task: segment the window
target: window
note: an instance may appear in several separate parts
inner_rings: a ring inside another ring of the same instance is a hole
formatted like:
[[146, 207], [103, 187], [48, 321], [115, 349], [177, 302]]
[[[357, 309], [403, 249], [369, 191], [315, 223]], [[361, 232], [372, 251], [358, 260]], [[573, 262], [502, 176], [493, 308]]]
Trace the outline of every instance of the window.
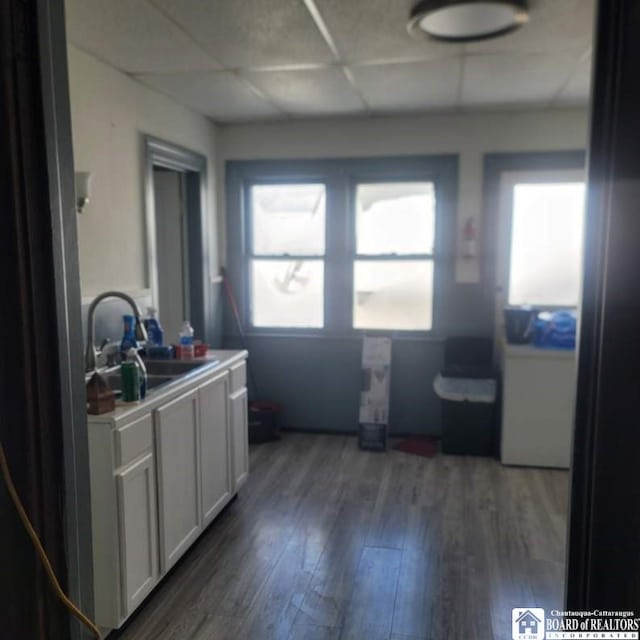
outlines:
[[511, 224], [511, 248], [509, 266], [508, 301], [509, 305], [555, 306], [577, 307], [581, 277], [584, 213], [584, 184], [580, 182], [560, 183], [516, 183], [513, 188], [513, 206]]
[[250, 208], [251, 214], [249, 266], [251, 299], [251, 324], [256, 327], [284, 327], [319, 328], [324, 326], [324, 265], [325, 243], [325, 207], [326, 197], [324, 184], [309, 183], [305, 184], [255, 184], [250, 187]]
[[355, 198], [355, 258], [353, 264], [353, 327], [359, 329], [405, 330], [429, 330], [432, 326], [433, 288], [433, 255], [435, 235], [435, 191], [433, 182], [377, 182], [357, 184]]
[[299, 160], [231, 161], [226, 164], [227, 235], [226, 272], [235, 290], [242, 322], [255, 335], [347, 337], [371, 331], [424, 333], [450, 325], [439, 293], [449, 291], [454, 283], [456, 228], [457, 158], [451, 155], [387, 158], [347, 158]]

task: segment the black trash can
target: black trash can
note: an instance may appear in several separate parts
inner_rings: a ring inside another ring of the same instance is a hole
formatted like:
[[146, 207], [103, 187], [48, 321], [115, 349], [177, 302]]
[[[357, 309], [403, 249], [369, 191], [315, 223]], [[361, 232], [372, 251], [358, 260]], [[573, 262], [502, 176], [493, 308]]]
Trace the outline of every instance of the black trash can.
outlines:
[[279, 438], [278, 417], [281, 407], [278, 403], [268, 402], [250, 402], [248, 406], [248, 439], [251, 444], [267, 442]]
[[434, 380], [434, 389], [441, 399], [442, 419], [442, 453], [449, 454], [484, 456], [497, 456], [496, 408], [498, 391], [498, 375], [492, 363], [493, 347], [491, 339], [481, 338], [449, 338], [445, 344], [445, 360], [443, 369]]

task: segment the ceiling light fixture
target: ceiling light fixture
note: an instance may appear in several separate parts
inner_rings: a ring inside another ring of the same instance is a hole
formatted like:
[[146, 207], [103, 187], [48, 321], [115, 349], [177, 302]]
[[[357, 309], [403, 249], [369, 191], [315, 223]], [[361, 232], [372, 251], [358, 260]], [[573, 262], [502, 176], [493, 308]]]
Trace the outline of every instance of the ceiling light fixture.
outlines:
[[407, 29], [412, 35], [429, 37], [450, 42], [464, 42], [487, 39], [502, 35], [517, 29], [528, 21], [527, 0], [421, 0], [412, 9]]

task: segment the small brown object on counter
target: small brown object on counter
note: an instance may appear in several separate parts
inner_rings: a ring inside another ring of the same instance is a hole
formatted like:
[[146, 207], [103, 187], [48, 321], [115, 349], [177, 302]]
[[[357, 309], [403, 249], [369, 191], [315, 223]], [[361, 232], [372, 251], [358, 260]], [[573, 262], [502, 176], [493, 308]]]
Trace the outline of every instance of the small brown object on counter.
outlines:
[[104, 379], [98, 372], [94, 372], [90, 380], [86, 385], [86, 390], [87, 410], [89, 414], [98, 415], [115, 410], [115, 394]]

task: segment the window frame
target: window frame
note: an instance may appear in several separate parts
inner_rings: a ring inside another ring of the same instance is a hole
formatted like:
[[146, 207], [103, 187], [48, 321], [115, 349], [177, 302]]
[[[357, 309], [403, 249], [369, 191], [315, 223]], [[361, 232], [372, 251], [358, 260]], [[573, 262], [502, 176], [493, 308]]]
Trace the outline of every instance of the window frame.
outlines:
[[495, 345], [500, 345], [504, 335], [504, 317], [503, 310], [506, 303], [506, 293], [502, 288], [502, 283], [499, 274], [501, 267], [499, 263], [501, 259], [500, 254], [506, 245], [510, 254], [510, 225], [505, 239], [504, 233], [505, 225], [501, 225], [501, 219], [503, 204], [501, 197], [501, 183], [503, 174], [529, 172], [551, 172], [570, 170], [584, 171], [586, 164], [586, 154], [584, 150], [559, 150], [561, 151], [510, 152], [485, 154], [483, 158], [484, 181], [483, 186], [484, 195], [483, 222], [482, 247], [484, 254], [493, 258], [486, 261], [482, 273], [483, 280], [487, 283], [488, 291], [494, 292], [490, 299], [491, 323]]
[[[226, 161], [226, 254], [227, 274], [235, 290], [244, 331], [250, 336], [351, 338], [365, 335], [382, 335], [404, 338], [441, 338], [446, 324], [446, 289], [455, 285], [455, 244], [457, 220], [458, 155], [350, 158], [334, 158], [307, 160]], [[364, 182], [393, 182], [433, 182], [436, 199], [434, 248], [432, 256], [434, 269], [432, 327], [428, 330], [403, 330], [353, 329], [353, 261], [355, 253], [355, 185]], [[251, 321], [250, 263], [252, 223], [250, 210], [250, 187], [256, 184], [301, 184], [324, 183], [326, 191], [324, 277], [324, 327], [316, 328], [254, 326]]]
[[[438, 187], [436, 181], [427, 178], [423, 175], [406, 175], [404, 176], [396, 176], [391, 179], [381, 178], [351, 179], [350, 184], [349, 212], [351, 216], [351, 253], [350, 257], [351, 297], [350, 310], [351, 314], [350, 327], [353, 332], [371, 334], [393, 334], [410, 335], [432, 333], [435, 325], [436, 287], [436, 256], [438, 244], [439, 219], [438, 212]], [[433, 249], [432, 253], [414, 254], [358, 254], [357, 249], [357, 190], [360, 185], [390, 183], [410, 183], [413, 182], [432, 183], [434, 191], [434, 236]], [[431, 262], [433, 266], [431, 329], [402, 329], [360, 328], [354, 326], [355, 266], [357, 261], [375, 262], [396, 261], [418, 261]]]
[[[284, 331], [301, 331], [322, 332], [326, 325], [326, 273], [327, 251], [327, 185], [325, 180], [291, 179], [280, 180], [263, 178], [255, 180], [247, 180], [244, 184], [244, 206], [246, 210], [245, 241], [245, 254], [244, 274], [243, 278], [246, 282], [247, 294], [246, 302], [245, 325], [256, 331], [269, 331], [273, 329]], [[324, 253], [304, 255], [292, 254], [255, 254], [253, 250], [253, 201], [251, 196], [252, 188], [256, 186], [293, 185], [307, 185], [310, 184], [320, 184], [324, 186], [325, 192]], [[322, 324], [320, 327], [262, 326], [254, 325], [252, 321], [253, 315], [253, 299], [252, 291], [253, 279], [251, 273], [252, 262], [257, 259], [277, 262], [282, 261], [321, 261], [323, 266]]]
[[[506, 171], [501, 174], [501, 189], [509, 188], [508, 202], [501, 208], [499, 225], [501, 234], [505, 235], [507, 239], [502, 250], [503, 254], [497, 264], [498, 272], [502, 271], [498, 276], [499, 284], [504, 290], [505, 306], [520, 306], [510, 301], [511, 293], [511, 271], [513, 255], [513, 218], [515, 211], [515, 188], [520, 185], [581, 184], [585, 187], [585, 208], [583, 212], [583, 236], [586, 213], [586, 195], [587, 179], [585, 171], [564, 168], [544, 171], [536, 170]], [[581, 292], [579, 287], [576, 297], [576, 303], [567, 305], [544, 303], [537, 303], [530, 306], [551, 311], [569, 309], [576, 310], [580, 303]], [[508, 215], [508, 220], [502, 219]]]

